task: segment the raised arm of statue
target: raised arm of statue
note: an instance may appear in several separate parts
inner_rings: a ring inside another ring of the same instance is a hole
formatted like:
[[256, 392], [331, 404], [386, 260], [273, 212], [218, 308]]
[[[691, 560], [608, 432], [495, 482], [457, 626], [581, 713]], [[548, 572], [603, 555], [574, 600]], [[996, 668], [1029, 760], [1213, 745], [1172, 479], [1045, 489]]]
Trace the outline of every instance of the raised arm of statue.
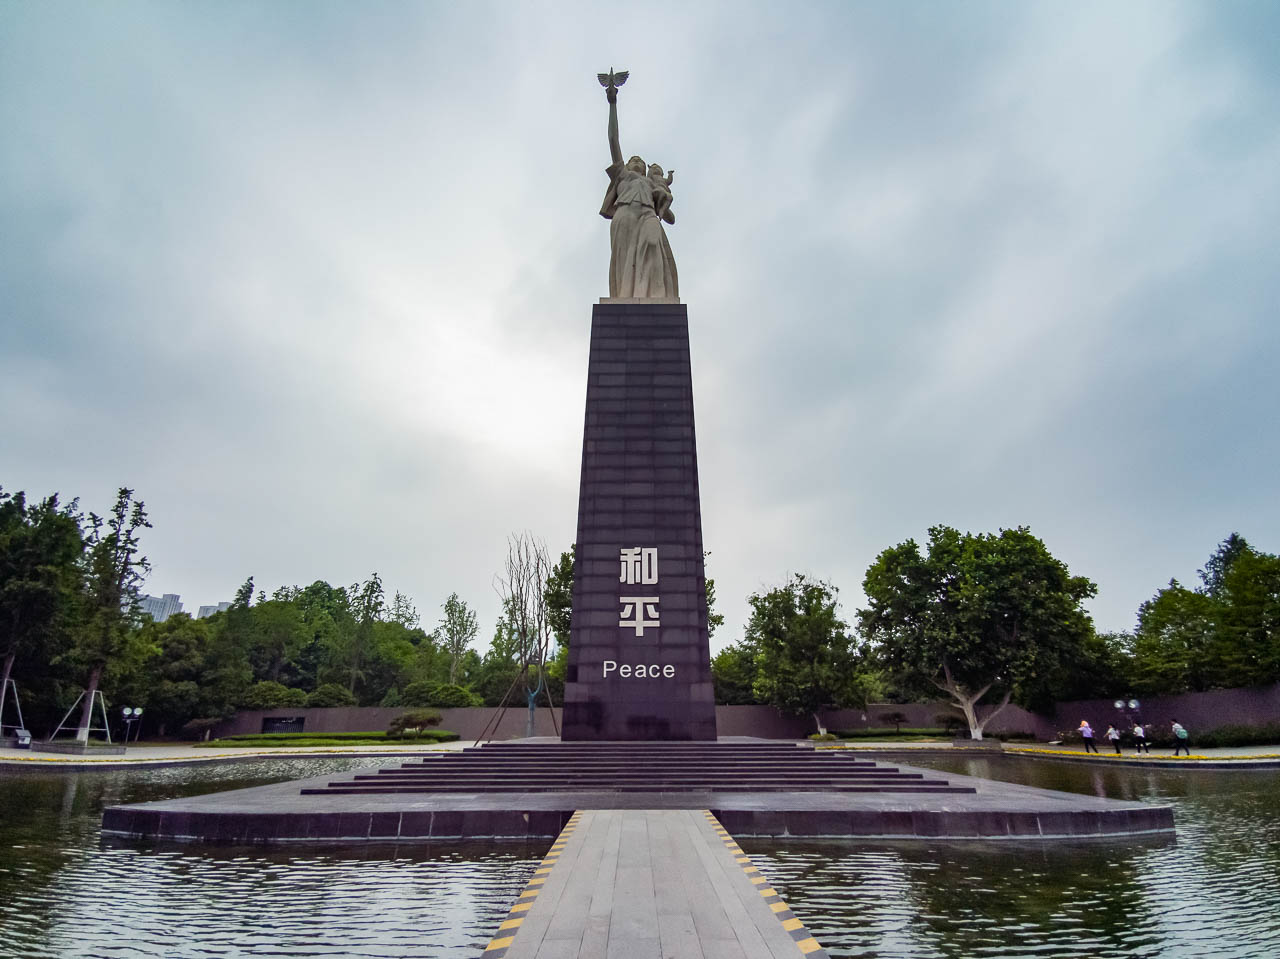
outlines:
[[617, 88], [624, 84], [629, 74], [628, 70], [615, 73], [612, 69], [606, 74], [598, 74], [598, 80], [606, 89], [606, 94], [609, 105], [609, 112], [608, 133], [612, 164], [621, 164], [623, 160], [619, 137], [616, 106]]
[[609, 110], [608, 133], [611, 157], [611, 163], [616, 164], [622, 164], [623, 156], [620, 145], [616, 103], [616, 89], [610, 89], [608, 93], [609, 101]]

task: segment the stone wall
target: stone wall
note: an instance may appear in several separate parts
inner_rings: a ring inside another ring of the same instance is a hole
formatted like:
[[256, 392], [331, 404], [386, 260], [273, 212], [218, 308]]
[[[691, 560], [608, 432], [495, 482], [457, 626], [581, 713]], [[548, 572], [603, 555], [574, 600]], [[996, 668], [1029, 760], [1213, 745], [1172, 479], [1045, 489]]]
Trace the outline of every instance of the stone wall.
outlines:
[[[1150, 725], [1167, 727], [1175, 717], [1193, 733], [1228, 725], [1255, 725], [1280, 722], [1280, 684], [1271, 686], [1156, 697], [1141, 700], [1141, 718]], [[337, 708], [294, 708], [242, 711], [215, 729], [214, 736], [261, 733], [263, 718], [303, 717], [305, 732], [383, 731], [405, 708], [341, 707]], [[1075, 729], [1082, 718], [1104, 728], [1119, 716], [1110, 698], [1058, 703], [1053, 716], [1043, 716], [1010, 704], [985, 730], [989, 733], [1028, 733], [1044, 741], [1056, 738], [1059, 731]], [[719, 736], [750, 736], [773, 739], [801, 739], [816, 731], [812, 717], [788, 717], [769, 706], [716, 706]], [[895, 711], [906, 715], [905, 727], [930, 727], [939, 725], [938, 716], [948, 710], [944, 702], [916, 704], [871, 704], [864, 710], [824, 711], [823, 722], [830, 731], [892, 726], [884, 717]], [[464, 739], [475, 739], [494, 716], [495, 710], [488, 707], [441, 709], [441, 728], [457, 732]], [[524, 736], [527, 711], [508, 707], [493, 739], [507, 739]], [[538, 710], [535, 735], [554, 736], [550, 715], [545, 707]]]
[[[329, 708], [289, 708], [241, 711], [214, 730], [214, 737], [261, 733], [264, 718], [303, 718], [305, 733], [382, 731], [406, 708], [356, 707]], [[716, 706], [716, 717], [719, 736], [747, 736], [771, 739], [801, 739], [816, 731], [811, 716], [790, 717], [769, 706]], [[885, 713], [899, 710], [909, 717], [906, 726], [936, 726], [935, 716], [944, 711], [944, 704], [872, 705], [866, 710], [840, 710], [823, 712], [824, 725], [830, 730], [891, 726], [880, 717]], [[464, 739], [475, 739], [494, 717], [495, 709], [488, 707], [441, 709], [442, 721], [439, 728], [456, 732]], [[991, 732], [1029, 732], [1042, 738], [1053, 738], [1054, 724], [1011, 704], [987, 730]], [[493, 739], [506, 739], [524, 736], [527, 710], [508, 708]], [[555, 735], [546, 707], [538, 710], [535, 736]], [[562, 714], [556, 709], [558, 723]]]
[[[895, 724], [884, 719], [889, 713], [899, 712], [907, 717], [903, 727], [936, 727], [942, 725], [941, 716], [952, 712], [959, 717], [959, 712], [949, 708], [945, 702], [910, 704], [871, 704], [864, 710], [845, 710], [833, 711], [826, 714], [826, 724], [831, 730], [891, 727]], [[1052, 719], [1010, 704], [1001, 711], [998, 716], [984, 727], [985, 734], [1010, 733], [1026, 733], [1043, 740], [1054, 738], [1056, 727]], [[980, 706], [980, 714], [985, 708]]]
[[[304, 722], [303, 732], [310, 733], [385, 731], [392, 719], [406, 712], [408, 708], [354, 707], [290, 708], [241, 711], [214, 730], [213, 737], [262, 733], [264, 718], [303, 718]], [[439, 709], [442, 719], [438, 728], [458, 733], [462, 739], [475, 739], [495, 717], [496, 710], [488, 707], [467, 708]], [[507, 708], [492, 739], [507, 739], [525, 736], [528, 709]], [[548, 710], [543, 706], [536, 714], [535, 736], [551, 736], [555, 734]], [[556, 708], [556, 723], [561, 722], [561, 710]]]
[[[1280, 684], [1270, 686], [1232, 689], [1140, 698], [1140, 717], [1146, 724], [1156, 727], [1168, 727], [1175, 718], [1192, 733], [1230, 725], [1254, 726], [1280, 722]], [[1082, 719], [1087, 719], [1095, 728], [1115, 722], [1122, 714], [1115, 709], [1113, 699], [1092, 699], [1057, 703], [1055, 710], [1055, 725], [1058, 730], [1074, 730]]]

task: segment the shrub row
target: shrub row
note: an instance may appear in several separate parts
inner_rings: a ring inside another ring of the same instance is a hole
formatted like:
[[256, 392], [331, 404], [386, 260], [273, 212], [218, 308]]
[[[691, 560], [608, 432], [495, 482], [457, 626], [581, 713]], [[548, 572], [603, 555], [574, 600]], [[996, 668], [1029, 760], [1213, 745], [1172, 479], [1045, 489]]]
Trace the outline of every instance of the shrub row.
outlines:
[[949, 730], [939, 727], [902, 727], [900, 731], [892, 727], [869, 727], [860, 729], [835, 730], [836, 735], [842, 739], [889, 739], [926, 736], [944, 738], [950, 738], [951, 734]]
[[[1201, 731], [1190, 729], [1188, 745], [1199, 748], [1248, 746], [1280, 744], [1280, 723], [1273, 722], [1254, 726], [1234, 724]], [[1147, 744], [1160, 748], [1173, 748], [1174, 738], [1167, 726], [1146, 725]], [[1077, 729], [1058, 734], [1061, 741], [1069, 743], [1079, 743], [1082, 739]], [[1103, 734], [1106, 730], [1095, 727], [1095, 742], [1101, 749], [1109, 745]], [[1122, 730], [1121, 747], [1133, 748], [1134, 740], [1128, 730]]]
[[370, 744], [383, 744], [387, 745], [450, 742], [460, 739], [459, 734], [446, 730], [424, 730], [417, 733], [395, 736], [384, 733], [337, 733], [333, 734], [315, 733], [241, 735], [199, 743], [202, 747], [287, 746], [328, 746]]
[[[903, 727], [900, 732], [892, 728], [880, 728], [871, 727], [867, 728], [835, 731], [840, 739], [857, 739], [890, 741], [898, 739], [918, 739], [923, 737], [930, 738], [949, 739], [967, 735], [967, 728], [941, 727]], [[1036, 737], [1031, 732], [1013, 730], [984, 733], [985, 738], [1003, 741], [1018, 740], [1035, 741]]]
[[233, 735], [221, 738], [218, 742], [227, 743], [251, 740], [257, 741], [286, 743], [300, 739], [310, 739], [319, 738], [352, 741], [379, 741], [387, 738], [386, 731], [369, 731], [365, 732], [291, 732], [279, 733], [257, 733]]

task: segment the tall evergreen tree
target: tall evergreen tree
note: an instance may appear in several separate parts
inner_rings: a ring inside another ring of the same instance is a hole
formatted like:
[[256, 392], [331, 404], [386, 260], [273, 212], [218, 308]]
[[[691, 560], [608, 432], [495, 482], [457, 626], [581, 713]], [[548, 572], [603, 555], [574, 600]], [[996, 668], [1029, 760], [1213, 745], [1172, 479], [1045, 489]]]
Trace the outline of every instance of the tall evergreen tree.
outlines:
[[140, 552], [139, 531], [150, 526], [143, 501], [133, 501], [134, 490], [119, 488], [115, 507], [105, 520], [92, 512], [89, 517], [83, 586], [83, 620], [75, 645], [69, 655], [70, 660], [89, 674], [76, 739], [87, 742], [95, 694], [99, 687], [104, 669], [113, 658], [123, 653], [132, 631], [138, 624], [138, 595], [140, 587], [150, 569], [148, 561]]
[[3, 722], [14, 663], [20, 654], [34, 654], [38, 648], [46, 662], [59, 652], [56, 640], [66, 634], [78, 586], [78, 563], [84, 547], [77, 502], [60, 507], [56, 493], [31, 507], [22, 491], [11, 495], [0, 489], [0, 656], [4, 657], [0, 674], [0, 722]]

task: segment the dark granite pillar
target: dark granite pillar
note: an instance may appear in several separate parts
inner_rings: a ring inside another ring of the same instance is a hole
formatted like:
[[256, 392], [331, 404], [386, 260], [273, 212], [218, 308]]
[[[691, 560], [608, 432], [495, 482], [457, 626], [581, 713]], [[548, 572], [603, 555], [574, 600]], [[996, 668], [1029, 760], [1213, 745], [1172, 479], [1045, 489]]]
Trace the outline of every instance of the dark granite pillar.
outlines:
[[703, 740], [717, 737], [711, 678], [687, 314], [686, 306], [649, 303], [609, 303], [593, 308], [578, 522], [571, 636], [561, 738], [568, 740]]

